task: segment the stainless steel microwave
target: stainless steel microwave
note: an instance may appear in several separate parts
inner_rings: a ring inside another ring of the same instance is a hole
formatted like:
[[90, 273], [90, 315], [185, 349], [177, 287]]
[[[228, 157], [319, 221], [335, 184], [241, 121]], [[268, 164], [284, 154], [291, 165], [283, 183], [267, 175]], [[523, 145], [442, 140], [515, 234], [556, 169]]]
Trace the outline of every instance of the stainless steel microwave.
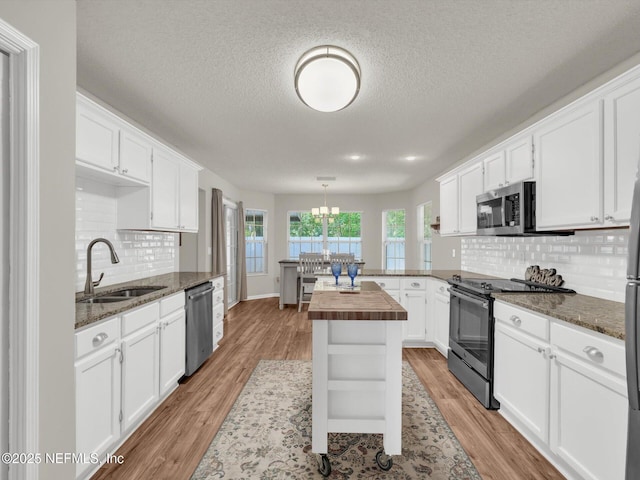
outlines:
[[476, 199], [477, 207], [477, 235], [523, 235], [536, 233], [536, 182], [528, 181], [517, 183], [478, 195]]

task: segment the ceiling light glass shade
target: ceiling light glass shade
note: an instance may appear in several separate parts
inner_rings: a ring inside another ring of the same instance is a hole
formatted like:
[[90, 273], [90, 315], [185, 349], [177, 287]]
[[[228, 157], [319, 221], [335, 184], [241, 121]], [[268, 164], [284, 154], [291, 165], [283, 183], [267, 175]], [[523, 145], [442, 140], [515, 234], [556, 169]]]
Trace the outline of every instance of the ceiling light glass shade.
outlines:
[[340, 207], [331, 207], [331, 215], [338, 215], [340, 211], [339, 208]]
[[312, 215], [315, 216], [319, 216], [320, 214], [320, 209], [318, 208], [312, 208]]
[[295, 68], [294, 77], [296, 91], [300, 99], [308, 106], [318, 111], [325, 112], [333, 112], [343, 109], [352, 103], [357, 96], [360, 88], [360, 68], [356, 59], [347, 51], [339, 47], [331, 46], [320, 46], [307, 51], [299, 60]]

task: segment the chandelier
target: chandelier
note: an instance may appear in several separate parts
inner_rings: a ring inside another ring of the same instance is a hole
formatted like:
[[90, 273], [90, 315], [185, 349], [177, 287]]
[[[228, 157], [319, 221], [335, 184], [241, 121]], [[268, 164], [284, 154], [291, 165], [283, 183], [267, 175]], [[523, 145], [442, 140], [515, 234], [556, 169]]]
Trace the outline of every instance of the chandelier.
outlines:
[[339, 207], [328, 207], [326, 197], [326, 190], [329, 184], [321, 184], [324, 188], [324, 205], [316, 208], [312, 208], [312, 215], [317, 218], [325, 218], [332, 217], [339, 214]]
[[355, 57], [345, 50], [335, 46], [325, 45], [312, 48], [303, 54], [296, 65], [294, 72], [294, 80], [296, 92], [303, 103], [315, 110], [322, 112], [333, 112], [341, 110], [351, 104], [358, 94], [360, 87], [360, 78], [361, 74], [359, 65]]

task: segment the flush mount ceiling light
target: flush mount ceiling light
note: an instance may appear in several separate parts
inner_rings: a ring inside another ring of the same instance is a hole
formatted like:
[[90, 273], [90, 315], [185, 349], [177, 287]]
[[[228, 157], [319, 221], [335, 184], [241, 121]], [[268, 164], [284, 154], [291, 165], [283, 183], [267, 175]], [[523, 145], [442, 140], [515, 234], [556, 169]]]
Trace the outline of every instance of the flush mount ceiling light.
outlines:
[[323, 112], [333, 112], [343, 109], [352, 103], [358, 94], [360, 87], [360, 67], [354, 56], [340, 47], [325, 45], [313, 48], [304, 53], [296, 64], [294, 75], [295, 88], [299, 97], [306, 105], [315, 110]]

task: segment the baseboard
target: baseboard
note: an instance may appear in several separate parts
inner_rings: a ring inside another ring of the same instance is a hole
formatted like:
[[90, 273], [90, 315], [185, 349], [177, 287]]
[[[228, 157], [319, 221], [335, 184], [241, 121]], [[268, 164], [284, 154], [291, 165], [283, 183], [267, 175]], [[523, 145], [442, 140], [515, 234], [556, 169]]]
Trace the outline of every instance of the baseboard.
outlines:
[[277, 293], [268, 293], [270, 294], [255, 295], [247, 297], [247, 300], [253, 300], [269, 298], [279, 297], [279, 294]]

